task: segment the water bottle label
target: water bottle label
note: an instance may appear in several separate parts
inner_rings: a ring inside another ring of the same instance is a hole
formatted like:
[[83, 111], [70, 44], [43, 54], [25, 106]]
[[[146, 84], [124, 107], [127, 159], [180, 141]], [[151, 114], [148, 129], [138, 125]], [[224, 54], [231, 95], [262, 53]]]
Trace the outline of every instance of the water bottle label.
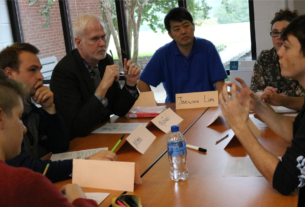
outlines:
[[185, 141], [181, 141], [179, 142], [172, 142], [168, 143], [168, 155], [171, 156], [179, 156], [183, 155], [187, 153], [186, 148], [186, 143]]

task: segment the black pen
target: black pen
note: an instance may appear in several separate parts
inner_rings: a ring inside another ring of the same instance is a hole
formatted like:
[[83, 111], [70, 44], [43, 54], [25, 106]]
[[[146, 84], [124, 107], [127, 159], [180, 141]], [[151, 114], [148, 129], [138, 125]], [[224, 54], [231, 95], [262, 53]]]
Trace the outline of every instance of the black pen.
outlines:
[[229, 135], [228, 133], [227, 135], [217, 141], [216, 140], [216, 145], [220, 142], [227, 138]]
[[203, 152], [207, 152], [207, 150], [203, 148], [191, 145], [187, 144], [186, 147], [189, 148]]

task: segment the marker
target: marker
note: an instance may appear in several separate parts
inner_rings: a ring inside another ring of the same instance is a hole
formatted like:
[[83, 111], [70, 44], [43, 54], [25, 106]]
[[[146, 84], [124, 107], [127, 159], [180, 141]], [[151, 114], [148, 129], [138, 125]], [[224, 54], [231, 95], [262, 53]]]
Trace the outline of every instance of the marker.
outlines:
[[186, 143], [186, 147], [189, 148], [203, 152], [207, 152], [207, 150], [203, 148], [191, 145], [187, 144]]
[[45, 176], [49, 167], [49, 162], [46, 166], [45, 171], [44, 169], [43, 175]]
[[123, 135], [113, 148], [111, 151], [111, 152], [115, 152], [114, 151], [120, 143], [124, 137], [126, 135]]
[[220, 139], [221, 140], [216, 141], [216, 145], [220, 142], [227, 138], [229, 135], [228, 133], [227, 135]]
[[126, 205], [125, 205], [121, 202], [118, 200], [116, 201], [118, 205], [119, 204], [121, 206], [126, 207]]

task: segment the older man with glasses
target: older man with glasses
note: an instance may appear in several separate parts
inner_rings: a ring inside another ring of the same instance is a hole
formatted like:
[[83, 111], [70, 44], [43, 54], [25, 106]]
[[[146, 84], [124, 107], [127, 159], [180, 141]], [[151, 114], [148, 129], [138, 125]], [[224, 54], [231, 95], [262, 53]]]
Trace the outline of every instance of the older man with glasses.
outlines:
[[119, 66], [115, 65], [111, 56], [106, 53], [106, 36], [101, 18], [92, 14], [83, 14], [76, 19], [73, 26], [73, 31], [77, 48], [72, 51], [63, 58], [56, 66], [53, 72], [50, 85], [53, 92], [57, 109], [61, 112], [69, 127], [71, 134], [71, 138], [87, 136], [91, 131], [113, 114], [120, 116], [126, 115], [137, 99], [139, 95], [136, 85], [141, 69], [130, 60], [124, 60], [124, 70], [126, 82], [122, 89], [118, 83], [119, 77]]

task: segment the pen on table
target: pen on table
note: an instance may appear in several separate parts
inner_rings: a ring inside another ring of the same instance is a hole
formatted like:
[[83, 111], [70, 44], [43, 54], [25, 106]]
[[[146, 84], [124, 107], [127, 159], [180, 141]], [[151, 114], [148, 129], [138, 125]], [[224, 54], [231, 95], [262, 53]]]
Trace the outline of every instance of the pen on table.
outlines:
[[203, 148], [191, 145], [187, 144], [186, 143], [186, 147], [189, 148], [203, 152], [207, 152], [207, 150]]
[[49, 167], [49, 162], [46, 166], [45, 171], [44, 169], [43, 175], [45, 176]]
[[124, 137], [126, 135], [123, 135], [113, 148], [111, 151], [111, 152], [115, 152], [114, 151], [120, 143]]
[[217, 141], [216, 140], [216, 144], [217, 144], [225, 139], [230, 135], [228, 133], [227, 135]]

